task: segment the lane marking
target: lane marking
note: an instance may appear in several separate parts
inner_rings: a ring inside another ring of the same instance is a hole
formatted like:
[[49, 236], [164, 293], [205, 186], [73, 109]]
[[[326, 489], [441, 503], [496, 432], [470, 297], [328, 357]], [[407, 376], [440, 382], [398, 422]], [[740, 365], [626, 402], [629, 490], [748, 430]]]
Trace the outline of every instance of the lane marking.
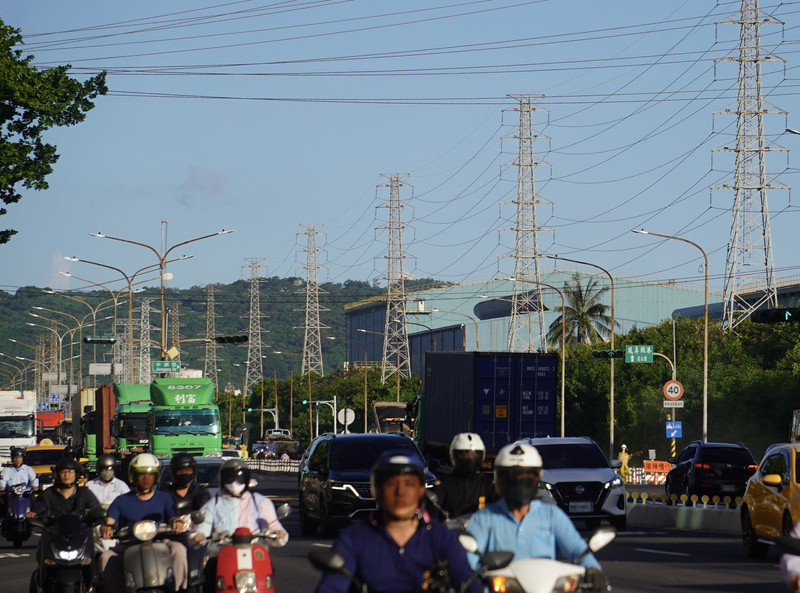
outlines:
[[0, 559], [7, 558], [15, 558], [28, 557], [31, 555], [26, 553], [22, 554], [10, 553], [4, 553], [0, 554]]
[[633, 535], [637, 536], [644, 535], [666, 535], [666, 532], [638, 531], [624, 531], [617, 533], [617, 537], [628, 535]]
[[650, 553], [679, 556], [688, 557], [692, 555], [687, 553], [671, 552], [667, 551], [657, 550], [638, 548], [634, 548], [635, 551]]
[[312, 546], [328, 548], [332, 548], [332, 544], [318, 543], [312, 543]]

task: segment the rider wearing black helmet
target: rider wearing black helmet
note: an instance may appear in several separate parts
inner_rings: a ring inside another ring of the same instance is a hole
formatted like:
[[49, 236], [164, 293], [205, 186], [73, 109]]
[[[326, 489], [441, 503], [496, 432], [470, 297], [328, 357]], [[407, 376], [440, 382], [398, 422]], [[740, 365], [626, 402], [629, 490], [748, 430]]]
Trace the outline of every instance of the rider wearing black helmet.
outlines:
[[95, 478], [89, 481], [86, 485], [95, 495], [101, 504], [107, 507], [118, 496], [126, 493], [130, 491], [129, 486], [123, 481], [115, 477], [116, 459], [114, 455], [110, 454], [101, 454], [96, 461], [96, 470], [97, 474]]
[[83, 467], [74, 459], [62, 458], [55, 464], [54, 479], [54, 485], [40, 494], [32, 504], [32, 512], [42, 518], [71, 514], [82, 516], [89, 510], [99, 505], [98, 499], [88, 488], [80, 488], [76, 485]]
[[195, 458], [187, 453], [179, 453], [172, 457], [170, 465], [171, 482], [165, 485], [162, 489], [170, 495], [175, 503], [185, 500], [190, 501], [189, 511], [200, 510], [211, 497], [206, 488], [195, 481], [197, 476], [197, 464]]
[[[468, 580], [472, 572], [467, 561], [466, 553], [459, 542], [456, 534], [440, 524], [431, 521], [427, 513], [421, 510], [421, 502], [426, 489], [427, 471], [422, 458], [405, 450], [385, 452], [372, 468], [371, 488], [380, 508], [370, 514], [367, 520], [353, 524], [341, 533], [334, 544], [334, 551], [344, 558], [346, 568], [372, 592], [407, 590], [435, 589], [436, 585], [431, 582], [431, 575], [445, 571], [452, 586], [457, 587]], [[351, 589], [350, 580], [341, 573], [324, 573], [316, 593], [345, 593]], [[481, 584], [474, 579], [466, 590], [472, 593], [482, 592]]]

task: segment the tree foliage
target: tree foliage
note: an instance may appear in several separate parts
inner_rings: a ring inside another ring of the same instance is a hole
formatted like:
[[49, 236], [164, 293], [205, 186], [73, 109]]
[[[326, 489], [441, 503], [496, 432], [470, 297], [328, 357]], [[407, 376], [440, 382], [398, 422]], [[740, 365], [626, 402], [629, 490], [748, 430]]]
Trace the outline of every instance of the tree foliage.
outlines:
[[[107, 93], [105, 72], [81, 82], [68, 76], [69, 65], [40, 70], [30, 65], [34, 56], [23, 57], [21, 49], [15, 49], [23, 43], [20, 30], [12, 28], [0, 20], [0, 199], [7, 205], [20, 202], [19, 186], [29, 189], [43, 190], [48, 188], [46, 178], [53, 170], [52, 166], [59, 158], [54, 145], [48, 144], [42, 138], [44, 132], [53, 127], [70, 126], [84, 121], [87, 112], [94, 107], [93, 99]], [[0, 244], [7, 243], [16, 231], [8, 229], [0, 231]], [[8, 213], [5, 208], [0, 208], [0, 217]]]
[[602, 304], [601, 299], [609, 287], [598, 288], [597, 282], [594, 278], [590, 278], [585, 288], [578, 274], [574, 274], [571, 284], [565, 282], [562, 290], [564, 294], [565, 306], [555, 308], [560, 314], [551, 324], [548, 331], [547, 338], [551, 344], [560, 343], [561, 337], [562, 315], [565, 320], [565, 330], [567, 343], [572, 344], [580, 342], [587, 343], [597, 342], [601, 337], [610, 335], [611, 317], [607, 314], [608, 306]]

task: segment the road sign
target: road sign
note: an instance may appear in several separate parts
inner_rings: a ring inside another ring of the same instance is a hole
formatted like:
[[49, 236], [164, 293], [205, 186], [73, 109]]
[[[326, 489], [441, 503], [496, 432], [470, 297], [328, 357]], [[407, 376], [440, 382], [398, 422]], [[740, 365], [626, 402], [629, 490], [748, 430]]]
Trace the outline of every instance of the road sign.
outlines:
[[43, 373], [42, 376], [42, 381], [47, 382], [53, 382], [58, 381], [58, 373]]
[[89, 375], [95, 376], [100, 375], [111, 375], [111, 363], [89, 363]]
[[653, 345], [627, 345], [625, 351], [625, 361], [629, 363], [653, 363]]
[[181, 361], [152, 361], [152, 373], [175, 373], [180, 372], [181, 368]]
[[683, 401], [675, 400], [664, 400], [663, 403], [663, 407], [666, 408], [684, 408], [684, 403]]
[[348, 408], [339, 410], [337, 415], [338, 421], [346, 426], [352, 424], [355, 418], [355, 414], [353, 410]]
[[684, 389], [682, 385], [679, 381], [675, 380], [670, 380], [664, 384], [663, 391], [665, 397], [669, 400], [675, 401], [681, 399], [684, 393]]
[[667, 438], [673, 439], [676, 438], [682, 438], [682, 423], [678, 421], [669, 422], [669, 420], [666, 424], [666, 432]]

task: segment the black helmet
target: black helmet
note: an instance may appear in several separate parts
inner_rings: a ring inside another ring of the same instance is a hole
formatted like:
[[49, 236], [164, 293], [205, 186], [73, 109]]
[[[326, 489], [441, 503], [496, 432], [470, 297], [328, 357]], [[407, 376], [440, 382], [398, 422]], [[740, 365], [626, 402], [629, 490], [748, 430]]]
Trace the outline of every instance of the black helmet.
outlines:
[[10, 456], [13, 460], [13, 457], [18, 456], [24, 456], [25, 451], [23, 448], [19, 447], [12, 447], [10, 451]]
[[97, 472], [98, 472], [104, 469], [116, 469], [116, 457], [112, 454], [103, 454], [98, 456], [96, 462], [96, 468]]
[[409, 455], [408, 451], [398, 450], [384, 452], [373, 466], [371, 474], [371, 490], [373, 498], [377, 498], [378, 488], [384, 481], [390, 477], [400, 475], [415, 475], [419, 477], [421, 484], [425, 484], [426, 478], [426, 466], [420, 457], [415, 455]]
[[64, 458], [75, 459], [76, 455], [75, 453], [75, 449], [71, 446], [66, 446], [63, 451], [63, 454]]
[[64, 470], [71, 470], [75, 471], [76, 477], [75, 482], [69, 486], [76, 484], [82, 472], [82, 467], [76, 460], [64, 457], [56, 463], [54, 470], [54, 482], [56, 486], [62, 485], [60, 477], [60, 472]]
[[251, 471], [243, 460], [234, 458], [225, 461], [220, 470], [219, 474], [221, 487], [223, 488], [227, 485], [235, 481], [244, 484], [246, 490], [248, 489], [251, 476]]
[[[195, 480], [197, 463], [194, 457], [187, 453], [178, 453], [171, 458], [170, 465], [170, 471], [173, 484], [180, 488], [185, 488]], [[184, 474], [178, 475], [178, 470], [187, 469], [188, 467], [193, 471], [189, 474]]]

